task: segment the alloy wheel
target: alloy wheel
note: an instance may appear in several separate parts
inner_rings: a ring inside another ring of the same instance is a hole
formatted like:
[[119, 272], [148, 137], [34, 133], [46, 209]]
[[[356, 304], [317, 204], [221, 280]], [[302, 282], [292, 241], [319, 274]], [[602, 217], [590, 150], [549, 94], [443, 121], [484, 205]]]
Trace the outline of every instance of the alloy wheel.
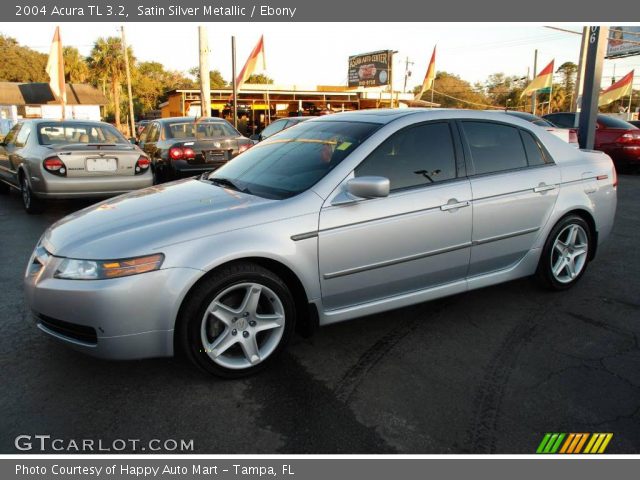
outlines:
[[564, 227], [556, 237], [551, 252], [551, 271], [554, 278], [560, 283], [567, 284], [571, 282], [580, 275], [587, 262], [589, 248], [588, 241], [588, 235], [582, 226], [575, 224], [569, 224]]

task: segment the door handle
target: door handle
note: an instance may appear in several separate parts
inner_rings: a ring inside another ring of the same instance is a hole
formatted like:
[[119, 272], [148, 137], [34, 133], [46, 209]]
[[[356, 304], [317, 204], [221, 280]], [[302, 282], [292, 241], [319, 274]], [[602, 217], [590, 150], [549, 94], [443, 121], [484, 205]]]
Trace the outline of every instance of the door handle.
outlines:
[[458, 202], [457, 199], [451, 199], [446, 203], [448, 204], [441, 205], [440, 208], [443, 211], [449, 211], [470, 206], [470, 201], [468, 201]]
[[548, 191], [556, 189], [556, 185], [549, 185], [542, 183], [541, 183], [536, 187], [532, 190], [536, 193], [542, 193]]

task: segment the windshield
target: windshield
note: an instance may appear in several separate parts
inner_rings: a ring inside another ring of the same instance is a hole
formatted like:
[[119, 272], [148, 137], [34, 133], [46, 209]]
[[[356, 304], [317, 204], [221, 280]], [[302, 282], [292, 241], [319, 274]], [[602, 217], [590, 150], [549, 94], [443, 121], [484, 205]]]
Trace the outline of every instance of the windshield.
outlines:
[[300, 123], [295, 129], [285, 130], [273, 138], [258, 144], [211, 174], [206, 178], [218, 184], [236, 188], [242, 191], [267, 198], [278, 199], [289, 198], [306, 190], [315, 184], [344, 159], [378, 128], [378, 124], [332, 121]]
[[54, 122], [50, 123], [40, 123], [37, 128], [38, 137], [40, 145], [59, 145], [83, 143], [86, 144], [126, 144], [130, 143], [113, 127], [107, 124], [101, 124], [74, 122]]
[[180, 139], [189, 138], [237, 137], [241, 134], [228, 123], [224, 121], [210, 122], [205, 121], [197, 122], [186, 122], [182, 121], [167, 124], [167, 134], [168, 138]]

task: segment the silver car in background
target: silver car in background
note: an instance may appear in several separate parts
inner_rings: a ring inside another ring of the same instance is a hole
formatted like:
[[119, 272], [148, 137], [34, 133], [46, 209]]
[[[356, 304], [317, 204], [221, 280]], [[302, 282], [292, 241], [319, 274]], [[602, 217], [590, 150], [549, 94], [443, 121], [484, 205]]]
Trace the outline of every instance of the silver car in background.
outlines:
[[21, 121], [8, 133], [0, 145], [0, 193], [7, 193], [10, 187], [20, 189], [24, 206], [28, 213], [40, 213], [48, 199], [109, 197], [150, 186], [153, 182], [149, 158], [137, 147], [124, 138], [113, 126], [103, 122], [74, 120], [62, 121], [38, 119]]
[[127, 359], [173, 355], [178, 349], [205, 371], [227, 377], [246, 375], [264, 367], [280, 352], [296, 327], [309, 332], [315, 325], [326, 325], [532, 275], [550, 289], [563, 290], [575, 285], [612, 229], [616, 205], [616, 174], [610, 158], [601, 152], [580, 151], [531, 123], [502, 113], [455, 110], [403, 110], [358, 111], [313, 119], [265, 140], [213, 173], [155, 187], [119, 197], [67, 217], [47, 230], [35, 249], [25, 275], [26, 294], [40, 330], [81, 351], [104, 358]]

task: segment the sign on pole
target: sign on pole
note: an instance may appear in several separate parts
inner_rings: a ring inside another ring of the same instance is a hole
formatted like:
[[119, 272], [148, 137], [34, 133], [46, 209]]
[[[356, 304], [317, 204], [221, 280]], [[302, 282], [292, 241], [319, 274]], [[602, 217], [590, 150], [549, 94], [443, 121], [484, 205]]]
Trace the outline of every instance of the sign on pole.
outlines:
[[384, 50], [351, 56], [349, 57], [348, 76], [348, 87], [373, 87], [389, 85], [391, 80], [391, 61], [393, 53], [391, 50]]

